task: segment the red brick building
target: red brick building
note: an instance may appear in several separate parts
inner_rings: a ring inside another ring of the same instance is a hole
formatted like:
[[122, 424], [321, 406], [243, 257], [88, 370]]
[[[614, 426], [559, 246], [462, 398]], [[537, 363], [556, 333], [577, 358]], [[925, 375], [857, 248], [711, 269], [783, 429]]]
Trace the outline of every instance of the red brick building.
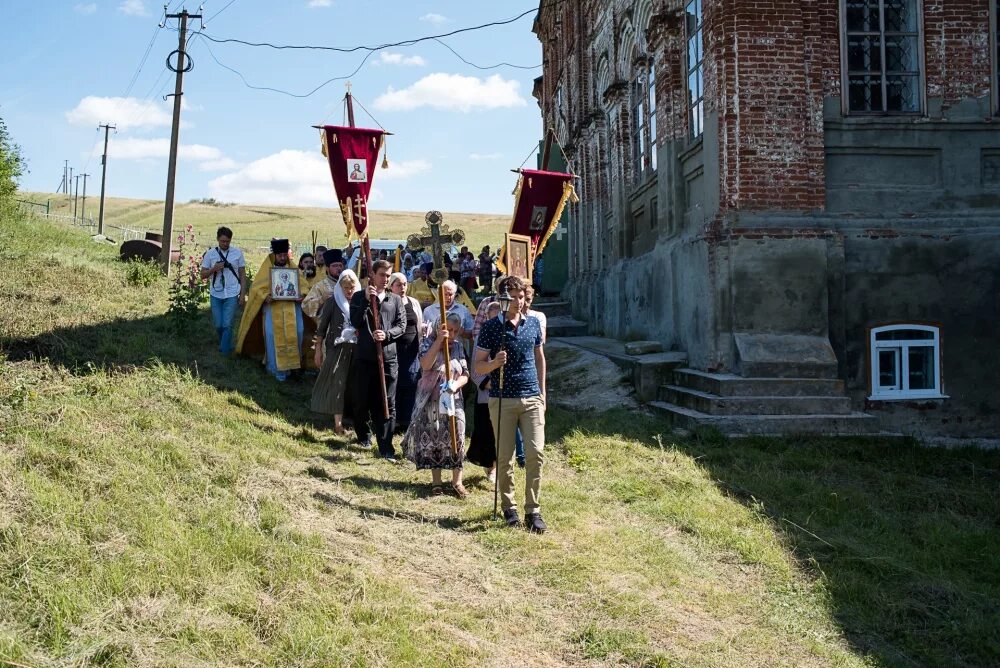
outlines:
[[[925, 433], [986, 436], [997, 433], [1000, 393], [992, 387], [1000, 365], [982, 351], [1000, 340], [1000, 133], [997, 28], [1000, 0], [542, 0], [534, 28], [543, 46], [544, 71], [535, 88], [546, 127], [552, 127], [579, 179], [581, 202], [570, 210], [570, 278], [567, 295], [596, 332], [621, 338], [646, 337], [688, 354], [690, 370], [668, 380], [662, 397], [683, 421], [739, 427], [731, 415], [788, 415], [787, 426], [811, 415], [841, 415], [827, 427], [846, 431], [875, 424]], [[774, 402], [725, 401], [733, 392], [761, 394]], [[775, 383], [782, 378], [818, 383]]]

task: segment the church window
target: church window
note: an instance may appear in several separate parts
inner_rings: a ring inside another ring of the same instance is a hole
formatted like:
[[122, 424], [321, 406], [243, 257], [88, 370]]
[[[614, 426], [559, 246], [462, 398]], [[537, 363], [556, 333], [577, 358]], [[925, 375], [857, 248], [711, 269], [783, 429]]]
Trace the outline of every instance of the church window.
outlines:
[[943, 398], [941, 381], [940, 328], [925, 325], [907, 324], [903, 325], [891, 325], [873, 328], [870, 333], [871, 383], [871, 400], [882, 400]]
[[656, 108], [655, 85], [655, 65], [651, 57], [648, 70], [648, 79], [646, 88], [647, 94], [647, 103], [648, 121], [647, 125], [649, 152], [649, 165], [651, 170], [656, 170], [657, 148]]
[[685, 25], [687, 46], [686, 67], [688, 98], [689, 132], [691, 138], [696, 139], [702, 136], [704, 129], [704, 99], [703, 64], [704, 60], [703, 37], [703, 0], [689, 0], [685, 7]]
[[841, 0], [844, 85], [847, 112], [858, 114], [884, 114], [917, 113], [921, 110], [922, 89], [921, 62], [921, 13], [919, 0]]
[[994, 104], [994, 114], [1000, 115], [1000, 0], [994, 0], [991, 6], [991, 21], [993, 74]]
[[632, 141], [633, 147], [634, 177], [637, 182], [646, 174], [656, 169], [656, 158], [655, 91], [655, 70], [651, 60], [641, 60], [643, 64], [638, 67], [632, 88], [633, 116], [634, 120]]

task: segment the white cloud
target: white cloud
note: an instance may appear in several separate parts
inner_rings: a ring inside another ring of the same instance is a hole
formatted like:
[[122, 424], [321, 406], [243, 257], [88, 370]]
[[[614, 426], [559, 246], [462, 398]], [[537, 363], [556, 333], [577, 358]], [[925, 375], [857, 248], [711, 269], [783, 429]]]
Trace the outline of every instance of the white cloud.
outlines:
[[404, 56], [403, 54], [384, 51], [379, 53], [379, 59], [372, 64], [400, 65], [407, 66], [422, 66], [426, 65], [425, 59], [420, 56]]
[[332, 4], [332, 0], [310, 0], [307, 6], [311, 8], [330, 7]]
[[420, 173], [430, 171], [432, 166], [430, 162], [422, 159], [416, 159], [408, 161], [389, 161], [389, 168], [385, 170], [380, 169], [376, 177], [378, 179], [392, 180], [397, 179], [405, 179]]
[[448, 18], [442, 15], [434, 13], [428, 13], [422, 16], [418, 20], [438, 25], [448, 22], [449, 20]]
[[[109, 158], [113, 161], [163, 162], [169, 158], [169, 140], [165, 138], [145, 139], [128, 137], [120, 139], [116, 138], [109, 143], [108, 148]], [[219, 148], [200, 144], [180, 144], [178, 148], [179, 160], [197, 163], [198, 170], [204, 172], [230, 170], [238, 168], [240, 164], [225, 156]], [[94, 148], [91, 158], [96, 158], [100, 156], [102, 149], [98, 143]]]
[[204, 172], [213, 171], [222, 171], [236, 169], [241, 165], [228, 157], [223, 157], [216, 160], [207, 160], [199, 164], [199, 170]]
[[[223, 201], [299, 206], [335, 206], [336, 199], [327, 161], [320, 153], [286, 149], [249, 163], [237, 171], [217, 177], [208, 183], [210, 196]], [[425, 160], [418, 159], [410, 161], [391, 161], [389, 170], [378, 170], [375, 179], [403, 179], [431, 170], [431, 164]], [[368, 201], [378, 201], [380, 193], [374, 188]]]
[[86, 4], [81, 3], [74, 5], [73, 10], [80, 14], [87, 15], [93, 14], [97, 11], [97, 7], [96, 3], [90, 3]]
[[503, 154], [499, 152], [495, 152], [487, 154], [471, 153], [468, 158], [475, 161], [490, 160], [496, 160], [502, 158]]
[[66, 112], [66, 117], [70, 124], [84, 126], [95, 126], [100, 123], [111, 123], [116, 125], [119, 131], [124, 131], [132, 128], [170, 126], [173, 118], [165, 106], [153, 101], [143, 101], [136, 98], [86, 96], [73, 110]]
[[127, 15], [136, 16], [150, 16], [150, 12], [146, 8], [144, 0], [123, 0], [120, 4], [118, 8], [119, 11]]
[[509, 108], [525, 106], [527, 101], [519, 94], [520, 83], [514, 80], [504, 80], [499, 74], [483, 79], [455, 74], [435, 73], [423, 78], [407, 88], [396, 90], [390, 87], [387, 92], [378, 97], [375, 102], [376, 109], [392, 111], [407, 111], [426, 106], [442, 110], [455, 110], [463, 112], [484, 109]]

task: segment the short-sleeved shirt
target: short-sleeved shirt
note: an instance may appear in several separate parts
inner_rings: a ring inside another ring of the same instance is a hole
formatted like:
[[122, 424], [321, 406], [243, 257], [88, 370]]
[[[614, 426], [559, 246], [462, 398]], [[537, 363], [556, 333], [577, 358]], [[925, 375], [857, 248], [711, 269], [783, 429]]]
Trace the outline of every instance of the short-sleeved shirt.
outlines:
[[241, 290], [239, 275], [239, 268], [245, 268], [245, 259], [241, 250], [231, 245], [228, 251], [221, 252], [218, 247], [214, 247], [205, 253], [201, 267], [207, 270], [223, 259], [224, 254], [235, 271], [226, 268], [209, 277], [210, 289], [210, 295], [217, 298], [224, 298], [239, 297]]
[[[525, 398], [541, 395], [534, 353], [536, 348], [542, 345], [542, 335], [539, 320], [533, 316], [522, 317], [517, 327], [507, 320], [499, 316], [484, 323], [480, 331], [476, 345], [478, 349], [489, 351], [491, 359], [503, 348], [507, 354], [507, 363], [503, 368], [504, 374], [503, 398]], [[490, 396], [494, 398], [501, 396], [500, 385], [500, 369], [491, 373]]]

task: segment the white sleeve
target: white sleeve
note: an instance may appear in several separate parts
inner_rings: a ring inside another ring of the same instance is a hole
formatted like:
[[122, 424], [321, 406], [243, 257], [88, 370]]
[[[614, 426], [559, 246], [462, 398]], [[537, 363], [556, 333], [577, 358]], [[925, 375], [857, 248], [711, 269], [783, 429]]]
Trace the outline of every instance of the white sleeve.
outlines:
[[214, 261], [210, 256], [214, 253], [214, 248], [205, 252], [201, 265], [202, 269], [207, 269], [213, 267]]
[[246, 264], [245, 257], [242, 251], [237, 248], [238, 254], [237, 260], [234, 264], [235, 267], [240, 268], [245, 268]]

